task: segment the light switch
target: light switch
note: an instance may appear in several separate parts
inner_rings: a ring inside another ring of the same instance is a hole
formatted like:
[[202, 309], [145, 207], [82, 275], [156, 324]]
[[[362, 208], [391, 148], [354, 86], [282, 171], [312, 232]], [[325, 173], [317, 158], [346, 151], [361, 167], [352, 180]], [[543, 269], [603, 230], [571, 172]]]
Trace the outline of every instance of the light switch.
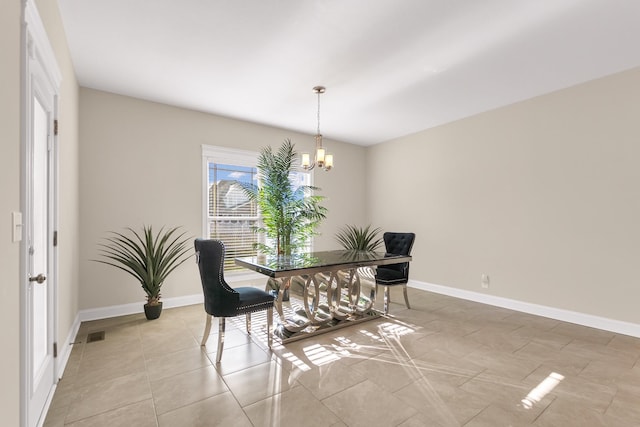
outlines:
[[12, 212], [12, 242], [18, 242], [22, 240], [22, 229], [23, 225], [22, 220], [22, 212]]

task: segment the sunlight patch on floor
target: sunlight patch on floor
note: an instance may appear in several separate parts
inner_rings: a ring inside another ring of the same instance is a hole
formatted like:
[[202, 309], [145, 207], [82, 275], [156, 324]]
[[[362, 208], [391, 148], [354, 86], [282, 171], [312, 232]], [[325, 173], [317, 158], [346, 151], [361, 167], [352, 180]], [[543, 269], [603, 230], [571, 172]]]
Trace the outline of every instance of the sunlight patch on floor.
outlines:
[[553, 372], [547, 377], [528, 393], [528, 395], [521, 400], [522, 406], [526, 409], [531, 409], [536, 404], [542, 400], [549, 393], [565, 378], [564, 376], [555, 372]]

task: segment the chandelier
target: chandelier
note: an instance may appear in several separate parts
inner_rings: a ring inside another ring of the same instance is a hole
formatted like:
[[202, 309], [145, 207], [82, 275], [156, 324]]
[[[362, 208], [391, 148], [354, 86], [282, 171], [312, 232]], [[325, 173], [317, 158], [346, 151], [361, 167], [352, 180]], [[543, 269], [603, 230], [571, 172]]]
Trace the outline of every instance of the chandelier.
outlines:
[[326, 92], [326, 88], [323, 86], [316, 86], [312, 89], [317, 95], [318, 102], [317, 113], [317, 132], [315, 136], [316, 147], [314, 160], [311, 164], [310, 153], [302, 153], [302, 167], [306, 170], [312, 170], [316, 165], [320, 168], [322, 168], [326, 171], [331, 170], [333, 166], [333, 154], [328, 154], [322, 144], [322, 136], [320, 133], [320, 95]]

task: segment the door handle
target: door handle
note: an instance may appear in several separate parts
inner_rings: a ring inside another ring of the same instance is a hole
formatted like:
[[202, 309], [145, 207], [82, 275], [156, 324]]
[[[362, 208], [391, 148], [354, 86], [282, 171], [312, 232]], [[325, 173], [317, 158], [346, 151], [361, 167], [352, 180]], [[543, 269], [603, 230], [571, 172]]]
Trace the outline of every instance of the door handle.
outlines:
[[34, 277], [29, 277], [29, 282], [37, 282], [38, 284], [42, 284], [46, 280], [46, 276], [45, 276], [41, 273]]

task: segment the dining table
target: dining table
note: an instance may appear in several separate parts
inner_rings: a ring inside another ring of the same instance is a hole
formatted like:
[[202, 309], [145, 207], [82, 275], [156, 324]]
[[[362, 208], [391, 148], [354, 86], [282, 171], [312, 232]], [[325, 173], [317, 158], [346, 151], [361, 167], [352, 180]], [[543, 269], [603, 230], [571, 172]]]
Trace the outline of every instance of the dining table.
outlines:
[[408, 262], [412, 261], [412, 256], [390, 254], [382, 252], [347, 250], [330, 250], [280, 255], [259, 255], [235, 258], [235, 264], [267, 276], [265, 289], [275, 295], [274, 305], [279, 319], [273, 333], [283, 344], [376, 318], [383, 314], [374, 308], [376, 296], [375, 270], [378, 266]]

